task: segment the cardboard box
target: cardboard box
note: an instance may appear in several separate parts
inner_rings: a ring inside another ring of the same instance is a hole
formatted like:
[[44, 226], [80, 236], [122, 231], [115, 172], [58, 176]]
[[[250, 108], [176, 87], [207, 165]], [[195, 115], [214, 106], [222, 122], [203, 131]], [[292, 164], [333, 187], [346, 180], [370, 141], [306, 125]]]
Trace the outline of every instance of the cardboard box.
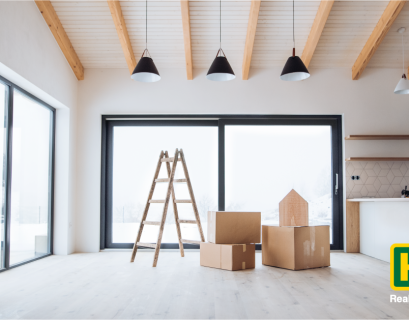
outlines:
[[304, 199], [293, 189], [283, 198], [283, 199], [279, 204], [279, 226], [309, 226], [308, 209], [308, 202]]
[[330, 266], [330, 226], [283, 227], [262, 225], [262, 263], [266, 265], [294, 270], [298, 270], [322, 267]]
[[255, 268], [255, 244], [217, 244], [202, 242], [200, 245], [200, 265], [203, 266], [235, 271], [236, 270], [250, 269]]
[[232, 244], [255, 243], [260, 243], [261, 239], [261, 212], [236, 212], [214, 211], [209, 211], [207, 223], [208, 223], [208, 242], [219, 244]]

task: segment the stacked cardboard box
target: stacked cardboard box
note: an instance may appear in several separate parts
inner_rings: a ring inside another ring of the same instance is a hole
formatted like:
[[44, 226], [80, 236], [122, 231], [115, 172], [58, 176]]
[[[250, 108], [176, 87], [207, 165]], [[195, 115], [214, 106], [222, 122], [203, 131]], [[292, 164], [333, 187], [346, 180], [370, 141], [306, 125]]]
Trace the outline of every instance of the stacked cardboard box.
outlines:
[[229, 270], [238, 270], [255, 268], [255, 243], [260, 243], [261, 238], [260, 234], [261, 224], [261, 212], [234, 212], [214, 211], [208, 213], [208, 233], [207, 237], [209, 242], [202, 242], [200, 246], [200, 264], [204, 266]]
[[329, 226], [308, 226], [308, 202], [303, 199], [296, 191], [292, 190], [279, 204], [279, 226], [274, 226], [262, 225], [262, 263], [266, 265], [284, 268], [294, 270], [298, 270], [330, 266], [330, 233]]

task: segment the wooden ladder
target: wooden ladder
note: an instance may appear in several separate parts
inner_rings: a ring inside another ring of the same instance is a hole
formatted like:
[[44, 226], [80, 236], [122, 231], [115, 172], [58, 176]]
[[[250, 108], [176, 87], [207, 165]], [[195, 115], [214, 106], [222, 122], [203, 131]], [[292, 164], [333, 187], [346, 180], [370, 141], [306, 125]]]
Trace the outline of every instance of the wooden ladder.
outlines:
[[[170, 197], [172, 194], [172, 201], [181, 256], [184, 257], [184, 252], [183, 243], [198, 244], [205, 241], [200, 219], [186, 163], [182, 148], [181, 150], [176, 149], [174, 158], [168, 156], [168, 152], [161, 151], [154, 176], [146, 204], [136, 240], [132, 251], [131, 262], [134, 262], [138, 246], [139, 247], [155, 248], [153, 267], [156, 267], [164, 229]], [[197, 224], [201, 237], [201, 241], [195, 240], [186, 240], [181, 237], [180, 223]], [[141, 243], [140, 240], [142, 235], [143, 229], [145, 225], [155, 225], [160, 227], [156, 244], [154, 243]], [[190, 203], [192, 204], [195, 217], [195, 220], [179, 219], [177, 207], [177, 203]], [[163, 203], [164, 205], [161, 221], [147, 221], [148, 211], [151, 203]], [[189, 191], [190, 199], [188, 200], [176, 200], [173, 183], [186, 183]], [[165, 200], [153, 200], [152, 197], [157, 183], [166, 183], [167, 182], [168, 186]], [[182, 162], [185, 179], [174, 179], [174, 178], [178, 161]], [[158, 178], [162, 163], [166, 163], [168, 178]], [[170, 167], [170, 163], [172, 163], [172, 168]]]

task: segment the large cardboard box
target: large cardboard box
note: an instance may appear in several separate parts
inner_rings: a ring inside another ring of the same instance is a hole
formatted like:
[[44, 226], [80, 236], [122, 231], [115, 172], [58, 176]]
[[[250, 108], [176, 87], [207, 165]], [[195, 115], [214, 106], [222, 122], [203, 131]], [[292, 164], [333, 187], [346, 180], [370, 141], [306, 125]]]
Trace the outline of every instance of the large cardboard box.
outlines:
[[304, 199], [293, 189], [282, 199], [282, 200], [279, 204], [279, 226], [309, 226], [308, 207], [308, 202]]
[[250, 269], [255, 268], [255, 244], [215, 244], [202, 242], [200, 245], [200, 265], [203, 266], [216, 268], [235, 271], [236, 270]]
[[232, 244], [255, 243], [260, 243], [261, 237], [261, 212], [237, 212], [215, 211], [208, 211], [208, 242], [219, 244]]
[[315, 226], [295, 227], [291, 226], [285, 227], [262, 225], [262, 263], [266, 265], [294, 270], [298, 270], [322, 267], [330, 266], [330, 233], [329, 226]]

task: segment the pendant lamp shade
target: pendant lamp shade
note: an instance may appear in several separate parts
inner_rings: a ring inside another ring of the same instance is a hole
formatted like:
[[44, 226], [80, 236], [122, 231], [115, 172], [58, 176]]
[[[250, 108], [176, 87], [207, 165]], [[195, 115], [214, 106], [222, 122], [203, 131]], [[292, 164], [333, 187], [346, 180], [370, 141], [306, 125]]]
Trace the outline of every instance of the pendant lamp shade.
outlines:
[[402, 76], [402, 77], [398, 83], [394, 91], [395, 94], [409, 94], [409, 81], [406, 77], [404, 73]]
[[159, 81], [161, 78], [157, 69], [151, 57], [147, 48], [147, 10], [148, 6], [146, 1], [146, 23], [145, 36], [146, 46], [141, 58], [132, 73], [131, 78], [132, 79], [140, 82], [144, 82], [148, 83], [155, 82]]
[[215, 81], [227, 81], [235, 79], [235, 75], [226, 57], [224, 56], [217, 56], [214, 60], [208, 72], [206, 77], [208, 80]]
[[306, 79], [310, 77], [310, 75], [307, 69], [301, 59], [297, 56], [293, 55], [293, 56], [289, 57], [285, 65], [281, 74], [280, 79], [286, 81], [300, 81]]
[[221, 47], [221, 0], [220, 1], [220, 7], [219, 5], [220, 13], [219, 20], [220, 24], [220, 28], [219, 32], [220, 38], [220, 47], [213, 62], [210, 67], [208, 72], [206, 76], [207, 79], [213, 81], [229, 81], [235, 79], [235, 75]]
[[142, 57], [139, 61], [133, 72], [131, 76], [132, 79], [141, 82], [155, 82], [160, 80], [161, 78], [157, 69], [151, 57]]
[[310, 77], [310, 74], [307, 69], [303, 62], [299, 57], [295, 55], [295, 45], [294, 22], [294, 0], [293, 1], [293, 46], [293, 53], [291, 57], [289, 57], [283, 69], [281, 74], [280, 79], [286, 81], [299, 81], [304, 80]]

